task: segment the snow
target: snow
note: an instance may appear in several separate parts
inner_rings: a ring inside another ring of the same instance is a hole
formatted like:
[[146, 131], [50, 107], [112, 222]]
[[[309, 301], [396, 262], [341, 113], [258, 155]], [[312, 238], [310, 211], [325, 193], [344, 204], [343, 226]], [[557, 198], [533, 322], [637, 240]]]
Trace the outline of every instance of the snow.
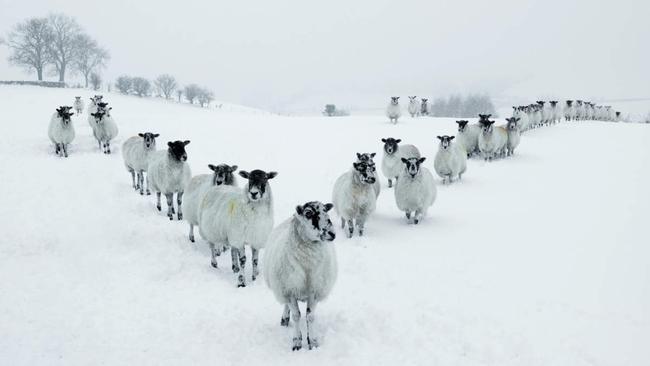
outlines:
[[419, 226], [407, 225], [384, 178], [376, 212], [366, 224], [366, 237], [347, 239], [339, 228], [335, 243], [340, 273], [330, 297], [316, 310], [316, 324], [321, 344], [318, 350], [291, 352], [291, 330], [279, 326], [282, 309], [261, 279], [243, 289], [236, 288], [228, 254], [219, 257], [219, 271], [210, 266], [209, 248], [198, 235], [196, 244], [188, 242], [186, 222], [170, 221], [155, 209], [155, 197], [136, 194], [121, 159], [120, 143], [141, 131], [161, 133], [157, 146], [163, 148], [168, 140], [189, 139], [188, 160], [194, 174], [208, 173], [207, 163], [237, 164], [243, 170], [261, 169], [280, 172], [272, 182], [277, 224], [285, 220], [298, 204], [313, 200], [330, 201], [333, 181], [356, 160], [356, 152], [381, 152], [381, 137], [394, 137], [418, 146], [431, 170], [437, 145], [435, 135], [454, 134], [457, 126], [452, 119], [403, 118], [393, 126], [381, 115], [341, 117], [283, 117], [229, 105], [208, 109], [157, 100], [107, 94], [119, 132], [112, 156], [100, 154], [84, 116], [73, 116], [77, 135], [67, 159], [57, 157], [47, 137], [47, 123], [56, 106], [72, 103], [75, 95], [92, 96], [90, 91], [0, 85], [5, 128], [0, 146], [1, 190], [5, 195], [0, 216], [0, 364], [23, 365], [148, 364], [165, 365], [191, 364], [382, 365], [650, 365], [650, 253], [647, 224], [650, 201], [650, 125], [595, 122], [566, 123], [525, 133], [514, 157], [490, 163], [472, 159], [461, 183], [438, 187], [438, 196], [426, 219]]

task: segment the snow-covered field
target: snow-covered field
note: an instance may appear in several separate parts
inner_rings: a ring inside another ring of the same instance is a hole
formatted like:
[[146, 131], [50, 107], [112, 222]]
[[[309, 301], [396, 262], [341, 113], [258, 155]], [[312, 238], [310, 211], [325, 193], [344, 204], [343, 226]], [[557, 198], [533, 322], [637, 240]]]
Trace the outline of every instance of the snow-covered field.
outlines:
[[291, 352], [291, 330], [279, 326], [282, 309], [262, 280], [237, 289], [228, 254], [219, 258], [220, 270], [212, 269], [208, 247], [198, 236], [195, 245], [187, 240], [187, 223], [169, 220], [155, 209], [154, 197], [135, 194], [121, 160], [120, 142], [139, 132], [160, 132], [159, 149], [169, 140], [192, 140], [187, 149], [193, 174], [208, 173], [207, 163], [237, 164], [243, 170], [262, 169], [280, 172], [272, 182], [277, 224], [292, 214], [295, 205], [311, 200], [329, 201], [334, 180], [350, 167], [356, 152], [381, 152], [381, 138], [391, 136], [419, 146], [431, 170], [437, 145], [435, 135], [456, 133], [452, 119], [404, 119], [394, 127], [383, 116], [321, 117], [282, 117], [242, 108], [205, 109], [157, 100], [105, 95], [121, 131], [112, 156], [100, 154], [84, 115], [72, 117], [78, 134], [67, 159], [56, 157], [46, 134], [49, 119], [56, 106], [72, 103], [73, 95], [91, 96], [88, 91], [0, 86], [2, 126], [0, 191], [4, 193], [0, 222], [0, 365], [168, 365], [191, 364], [230, 365], [262, 364], [305, 365], [649, 365], [650, 361], [650, 245], [648, 225], [650, 202], [650, 125], [595, 122], [566, 123], [526, 133], [515, 157], [489, 164], [472, 159], [461, 184], [438, 186], [438, 199], [420, 226], [408, 226], [384, 180], [377, 211], [367, 224], [366, 237], [346, 239], [340, 230], [335, 243], [339, 261], [339, 278], [330, 297], [315, 313], [322, 347], [312, 351]]

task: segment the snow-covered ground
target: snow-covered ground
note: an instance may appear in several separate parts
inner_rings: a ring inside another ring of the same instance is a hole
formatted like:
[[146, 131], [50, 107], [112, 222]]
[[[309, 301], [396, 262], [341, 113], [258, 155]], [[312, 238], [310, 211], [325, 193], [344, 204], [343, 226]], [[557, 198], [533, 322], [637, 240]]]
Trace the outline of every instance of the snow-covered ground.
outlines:
[[381, 152], [380, 138], [392, 136], [419, 146], [431, 170], [439, 134], [455, 134], [455, 123], [449, 119], [403, 119], [393, 127], [382, 116], [324, 117], [284, 117], [227, 106], [219, 110], [111, 94], [106, 96], [121, 131], [112, 156], [100, 154], [84, 115], [72, 117], [78, 135], [67, 159], [56, 157], [46, 134], [49, 119], [56, 106], [72, 103], [74, 95], [92, 96], [88, 91], [0, 86], [3, 131], [0, 146], [0, 189], [4, 194], [0, 220], [0, 364], [7, 365], [168, 365], [191, 364], [230, 365], [262, 364], [306, 365], [650, 365], [650, 244], [648, 225], [650, 201], [650, 125], [595, 122], [566, 123], [526, 133], [515, 157], [489, 164], [472, 159], [461, 184], [438, 186], [438, 199], [420, 226], [408, 226], [384, 180], [377, 211], [367, 224], [367, 237], [346, 239], [340, 231], [335, 243], [339, 261], [339, 278], [329, 299], [315, 313], [322, 346], [314, 351], [291, 352], [290, 330], [279, 326], [282, 309], [262, 280], [237, 289], [228, 254], [219, 258], [220, 270], [211, 268], [208, 246], [199, 238], [194, 245], [187, 240], [187, 223], [169, 220], [155, 209], [154, 197], [135, 194], [121, 160], [120, 142], [141, 131], [160, 132], [159, 149], [169, 140], [191, 139], [187, 151], [194, 174], [207, 173], [207, 163], [235, 163], [242, 169], [278, 170], [279, 176], [272, 181], [277, 224], [289, 216], [297, 204], [312, 200], [330, 201], [333, 180], [350, 167], [356, 152]]

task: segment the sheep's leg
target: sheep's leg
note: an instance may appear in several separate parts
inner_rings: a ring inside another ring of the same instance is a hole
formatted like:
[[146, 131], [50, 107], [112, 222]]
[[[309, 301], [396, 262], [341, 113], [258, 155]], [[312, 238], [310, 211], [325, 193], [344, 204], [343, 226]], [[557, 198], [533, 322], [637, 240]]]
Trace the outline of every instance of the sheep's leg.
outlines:
[[354, 230], [354, 226], [353, 221], [354, 220], [350, 219], [348, 221], [348, 238], [350, 238], [353, 236]]
[[146, 184], [147, 184], [146, 190], [146, 194], [149, 195], [151, 194], [149, 183], [149, 176], [147, 172]]
[[138, 172], [137, 177], [138, 179], [137, 184], [139, 188], [141, 196], [142, 195], [144, 195], [144, 170], [143, 172], [142, 170]]
[[287, 326], [289, 325], [290, 309], [288, 304], [285, 304], [284, 307], [283, 313], [281, 318], [281, 322], [280, 325], [283, 326]]
[[161, 211], [161, 192], [156, 192], [157, 199], [157, 203], [156, 208], [157, 206], [158, 211]]
[[167, 206], [168, 210], [167, 211], [167, 215], [170, 220], [173, 220], [173, 215], [174, 211], [173, 206], [173, 193], [165, 193], [166, 198], [167, 202]]
[[405, 214], [406, 217], [409, 222], [411, 218], [411, 213], [410, 211], [406, 211]]
[[[210, 245], [211, 253], [211, 263], [212, 267], [217, 268], [218, 268], [217, 259], [216, 257], [218, 256], [216, 247], [214, 243], [210, 242], [209, 245]], [[193, 232], [190, 233], [191, 237], [190, 239], [193, 243], [194, 241]], [[192, 231], [193, 226], [191, 225], [190, 226]], [[233, 266], [233, 270], [234, 272], [234, 268]]]
[[60, 145], [57, 143], [55, 143], [55, 154], [58, 155], [60, 154]]
[[178, 220], [182, 220], [183, 219], [182, 208], [182, 200], [184, 192], [182, 191], [178, 192], [177, 193], [177, 201], [178, 211], [177, 218]]
[[129, 171], [131, 175], [132, 179], [132, 188], [136, 190], [137, 190], [136, 177], [136, 175], [134, 169], [130, 168], [129, 167]]
[[[237, 276], [237, 287], [245, 287], [244, 268], [240, 268], [241, 262], [241, 257], [240, 250], [233, 246], [231, 249], [232, 267], [233, 271]], [[241, 248], [244, 250], [246, 248]]]
[[255, 281], [258, 275], [259, 275], [258, 262], [259, 250], [253, 247], [251, 247], [252, 256], [252, 281]]
[[245, 245], [242, 245], [242, 246], [241, 250], [238, 250], [239, 261], [241, 270], [240, 275], [241, 280], [240, 283], [241, 287], [245, 287], [245, 266], [247, 258], [246, 259], [246, 254]]
[[[189, 225], [190, 226], [189, 235], [189, 239], [191, 242], [195, 242], [194, 231], [194, 226], [191, 222]], [[212, 249], [215, 246], [212, 243], [210, 245]]]
[[111, 153], [110, 148], [110, 141], [108, 141], [106, 142], [107, 150], [107, 154], [110, 154]]
[[367, 217], [363, 216], [359, 218], [357, 218], [356, 222], [358, 229], [358, 234], [359, 236], [363, 236], [364, 234], [365, 222], [366, 218]]
[[420, 221], [422, 217], [422, 213], [420, 209], [417, 209], [415, 212], [414, 221], [412, 222], [417, 225]]
[[300, 328], [300, 321], [301, 315], [296, 298], [292, 298], [289, 303], [289, 306], [293, 322], [294, 322], [294, 334], [292, 339], [293, 343], [292, 350], [294, 351], [302, 349], [302, 336]]
[[61, 144], [64, 156], [65, 157], [67, 158], [68, 157], [67, 148], [67, 144], [63, 143]]
[[341, 228], [344, 229], [345, 229], [346, 221], [344, 218], [341, 218]]
[[314, 320], [314, 315], [317, 303], [316, 302], [313, 295], [310, 295], [307, 302], [306, 315], [306, 319], [307, 339], [308, 347], [310, 350], [319, 346], [318, 342], [316, 337], [312, 335], [312, 328]]
[[392, 188], [392, 179], [388, 179], [388, 188]]

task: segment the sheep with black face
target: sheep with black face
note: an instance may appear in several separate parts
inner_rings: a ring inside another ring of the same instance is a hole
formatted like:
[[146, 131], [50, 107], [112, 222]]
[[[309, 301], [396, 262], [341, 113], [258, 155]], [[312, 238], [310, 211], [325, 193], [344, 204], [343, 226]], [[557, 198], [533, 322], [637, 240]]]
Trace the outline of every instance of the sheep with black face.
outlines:
[[111, 154], [110, 143], [118, 134], [118, 129], [116, 124], [112, 117], [108, 114], [108, 110], [102, 109], [98, 109], [98, 111], [89, 115], [93, 120], [93, 133], [100, 147], [105, 154]]
[[71, 116], [75, 114], [70, 111], [72, 107], [66, 106], [60, 106], [52, 116], [48, 128], [48, 135], [50, 139], [55, 146], [55, 153], [68, 158], [68, 145], [75, 139], [75, 131], [71, 121]]
[[374, 167], [365, 162], [354, 162], [352, 169], [342, 175], [336, 180], [333, 191], [333, 200], [335, 209], [341, 220], [343, 229], [348, 224], [348, 238], [353, 236], [355, 224], [358, 228], [358, 233], [361, 237], [364, 234], [365, 224], [369, 216], [375, 211], [377, 196], [375, 192], [374, 185], [376, 181], [376, 176]]
[[427, 159], [423, 157], [421, 158], [402, 158], [403, 168], [400, 178], [397, 182], [395, 188], [395, 198], [398, 208], [404, 212], [407, 219], [410, 223], [418, 224], [425, 215], [436, 199], [437, 191], [433, 176], [429, 170], [421, 164]]
[[388, 188], [392, 187], [393, 180], [396, 180], [402, 170], [402, 164], [400, 159], [403, 158], [420, 157], [420, 151], [413, 145], [408, 144], [400, 145], [401, 139], [388, 138], [384, 138], [381, 140], [384, 144], [384, 153], [382, 161], [382, 172], [388, 180]]
[[298, 302], [306, 302], [306, 318], [307, 344], [310, 350], [320, 344], [314, 334], [313, 326], [317, 304], [328, 296], [337, 278], [337, 261], [334, 247], [331, 242], [336, 238], [328, 212], [334, 205], [314, 201], [297, 206], [294, 215], [274, 229], [270, 235], [265, 251], [263, 268], [265, 281], [279, 302], [285, 306], [280, 322], [281, 326], [288, 326], [291, 317], [294, 329], [292, 343], [292, 350], [302, 349], [302, 334], [300, 324], [301, 314]]
[[237, 287], [246, 287], [245, 274], [246, 259], [245, 246], [251, 246], [252, 266], [252, 281], [256, 279], [259, 273], [258, 266], [258, 260], [259, 252], [265, 245], [274, 223], [273, 212], [273, 198], [269, 181], [277, 176], [276, 172], [267, 173], [261, 170], [254, 170], [250, 172], [240, 170], [239, 175], [248, 181], [242, 189], [232, 186], [222, 185], [207, 192], [200, 204], [198, 223], [201, 237], [209, 243], [211, 248], [211, 262], [213, 267], [217, 267], [217, 257], [222, 247], [231, 246], [232, 270], [237, 276]]
[[76, 96], [75, 99], [73, 106], [77, 114], [77, 115], [81, 115], [82, 112], [83, 114], [84, 104], [84, 103], [80, 96]]
[[420, 115], [424, 116], [428, 116], [430, 113], [429, 105], [428, 104], [428, 98], [421, 98], [420, 109]]
[[199, 214], [198, 210], [203, 199], [209, 190], [222, 185], [238, 187], [237, 182], [234, 172], [238, 169], [237, 165], [222, 164], [218, 165], [209, 164], [208, 167], [214, 174], [201, 174], [193, 177], [190, 181], [184, 195], [183, 206], [183, 212], [185, 212], [185, 219], [188, 223], [190, 227], [189, 234], [189, 241], [195, 242], [194, 233], [194, 226], [199, 225]]
[[494, 126], [495, 121], [485, 120], [481, 121], [482, 129], [481, 133], [479, 135], [478, 143], [481, 154], [486, 161], [491, 161], [496, 158], [501, 157], [505, 154], [507, 141], [508, 137], [505, 128], [498, 126]]
[[455, 177], [456, 178], [461, 179], [467, 167], [467, 156], [464, 149], [457, 143], [453, 142], [455, 136], [449, 136], [445, 135], [436, 137], [440, 140], [439, 148], [434, 160], [434, 168], [437, 174], [443, 179], [443, 183], [451, 183]]
[[[376, 171], [376, 166], [374, 160], [375, 155], [376, 157], [376, 153], [357, 153], [357, 162], [364, 162], [368, 164], [373, 170], [374, 171]], [[381, 191], [381, 185], [379, 179], [376, 179], [374, 184], [373, 185], [377, 198], [378, 197]]]
[[467, 120], [459, 120], [455, 122], [458, 124], [458, 134], [457, 132], [458, 140], [458, 144], [463, 148], [465, 152], [467, 157], [470, 157], [477, 153], [478, 153], [478, 135], [480, 134], [481, 128], [478, 124], [471, 124], [471, 126]]
[[[122, 146], [122, 155], [126, 169], [130, 172], [132, 179], [132, 186], [135, 190], [139, 190], [140, 194], [144, 195], [144, 174], [148, 167], [150, 157], [156, 152], [156, 139], [160, 135], [155, 133], [145, 132], [131, 137], [124, 142]], [[150, 190], [147, 185], [146, 194], [150, 196]], [[136, 181], [137, 174], [137, 183]]]
[[566, 103], [564, 107], [564, 116], [566, 121], [570, 121], [575, 119], [576, 115], [576, 110], [573, 103], [575, 101], [571, 100], [566, 100]]
[[506, 153], [508, 157], [514, 154], [515, 148], [519, 145], [520, 141], [520, 133], [518, 125], [519, 121], [519, 118], [512, 117], [506, 119], [507, 123], [506, 127], [507, 133], [507, 138]]
[[387, 117], [388, 117], [390, 122], [394, 124], [396, 124], [401, 116], [401, 108], [399, 104], [399, 98], [401, 97], [391, 97], [391, 100], [387, 107], [386, 112]]
[[408, 108], [407, 106], [408, 111], [412, 118], [418, 116], [421, 108], [420, 102], [417, 100], [417, 96], [409, 96], [409, 103]]
[[173, 202], [174, 192], [177, 196], [178, 213], [177, 216], [178, 220], [182, 220], [183, 216], [182, 211], [182, 200], [184, 192], [191, 178], [191, 171], [187, 161], [187, 155], [185, 147], [191, 142], [188, 140], [182, 141], [178, 140], [173, 142], [169, 141], [167, 150], [159, 151], [155, 152], [150, 158], [147, 170], [147, 177], [148, 185], [156, 194], [158, 211], [161, 211], [161, 194], [165, 195], [167, 203], [167, 216], [171, 221], [175, 212]]

